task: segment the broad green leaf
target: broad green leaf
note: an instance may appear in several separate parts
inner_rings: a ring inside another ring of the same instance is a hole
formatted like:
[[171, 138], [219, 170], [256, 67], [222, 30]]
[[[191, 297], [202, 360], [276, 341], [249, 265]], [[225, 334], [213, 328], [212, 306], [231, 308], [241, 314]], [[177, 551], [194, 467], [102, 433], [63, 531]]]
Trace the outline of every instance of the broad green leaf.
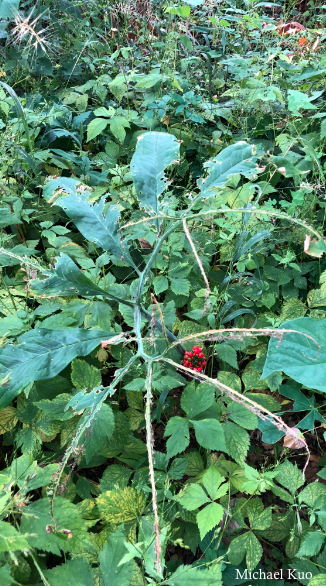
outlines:
[[233, 401], [227, 405], [227, 410], [228, 418], [238, 424], [242, 427], [249, 430], [253, 430], [257, 428], [258, 422], [258, 417], [248, 409], [242, 404]]
[[306, 94], [297, 90], [288, 90], [288, 109], [296, 115], [301, 116], [299, 110], [302, 109], [306, 110], [307, 109], [317, 109], [317, 106], [313, 105], [310, 101], [314, 98], [309, 98]]
[[196, 517], [201, 539], [202, 540], [208, 532], [216, 526], [222, 520], [224, 512], [223, 508], [220, 504], [213, 502], [197, 513]]
[[316, 405], [316, 401], [314, 396], [304, 395], [301, 391], [294, 387], [290, 385], [282, 385], [280, 388], [280, 393], [294, 401], [293, 408], [294, 411], [308, 411], [307, 415], [295, 426], [301, 429], [313, 429], [315, 420], [326, 423], [325, 419], [322, 416], [319, 412]]
[[261, 558], [263, 551], [262, 547], [258, 540], [252, 532], [247, 532], [232, 540], [228, 550], [228, 556], [229, 560], [233, 565], [237, 565], [241, 563], [246, 554], [246, 566], [249, 570], [253, 570], [257, 565]]
[[203, 484], [209, 495], [212, 500], [215, 500], [220, 485], [224, 480], [224, 478], [218, 471], [214, 466], [210, 466], [203, 476], [202, 479]]
[[270, 395], [259, 393], [253, 393], [247, 392], [246, 391], [245, 396], [254, 401], [265, 408], [266, 409], [272, 412], [280, 411], [282, 407], [281, 406], [279, 402], [273, 397]]
[[52, 399], [53, 400], [45, 399], [41, 400], [34, 403], [40, 410], [47, 414], [50, 418], [55, 419], [61, 421], [65, 421], [69, 419], [74, 416], [74, 413], [65, 411], [65, 409], [71, 398], [71, 394], [63, 393]]
[[63, 584], [66, 586], [94, 586], [94, 575], [91, 567], [86, 560], [80, 559], [75, 559], [67, 561], [66, 563], [57, 566], [52, 569], [44, 571], [44, 576], [48, 579], [51, 586], [62, 586]]
[[115, 109], [111, 106], [107, 107], [109, 108], [101, 107], [100, 107], [94, 110], [94, 115], [97, 116], [101, 116], [105, 117], [110, 118], [114, 115], [115, 111]]
[[222, 586], [221, 565], [213, 564], [209, 569], [180, 565], [177, 569], [165, 582], [170, 586]]
[[250, 442], [248, 433], [244, 429], [238, 425], [227, 420], [224, 426], [225, 437], [225, 441], [227, 449], [228, 454], [237, 462], [242, 465], [244, 464], [247, 454], [249, 447]]
[[[173, 135], [165, 133], [155, 132], [142, 134], [138, 139], [136, 150], [131, 161], [130, 168], [137, 196], [141, 206], [155, 215], [159, 214], [162, 208], [163, 203], [160, 199], [168, 184], [164, 174], [165, 169], [170, 165], [179, 161], [179, 143]], [[154, 223], [159, 227], [159, 220]]]
[[99, 330], [72, 329], [58, 331], [54, 330], [36, 329], [27, 332], [18, 338], [18, 345], [9, 344], [0, 350], [0, 376], [8, 377], [8, 381], [0, 389], [0, 408], [7, 407], [23, 388], [33, 381], [49, 379], [57, 375], [77, 356], [86, 356], [103, 341], [117, 334], [109, 332], [103, 332]]
[[326, 319], [316, 320], [309, 317], [304, 317], [286, 322], [279, 328], [281, 333], [283, 329], [290, 329], [296, 331], [293, 333], [284, 333], [281, 340], [277, 338], [271, 338], [269, 342], [267, 357], [261, 379], [265, 378], [275, 371], [282, 371], [287, 375], [308, 388], [311, 388], [326, 392], [326, 354], [324, 341], [326, 329]]
[[210, 407], [214, 401], [215, 395], [215, 389], [213, 386], [206, 383], [198, 384], [193, 380], [191, 383], [186, 386], [182, 393], [181, 401], [181, 405], [182, 409], [186, 412], [188, 417], [190, 418], [194, 417], [200, 413], [204, 411]]
[[241, 380], [235, 373], [224, 371], [219, 371], [218, 374], [218, 380], [223, 384], [239, 392], [241, 392], [242, 391]]
[[189, 295], [190, 286], [190, 282], [188, 279], [182, 278], [172, 278], [174, 279], [170, 279], [170, 285], [172, 292], [176, 294], [177, 295], [185, 295], [185, 296]]
[[222, 426], [218, 420], [214, 419], [205, 419], [197, 421], [193, 420], [189, 421], [193, 425], [195, 432], [196, 438], [199, 444], [206, 449], [222, 451], [227, 452], [227, 449], [225, 443], [224, 431]]
[[187, 462], [186, 458], [175, 458], [170, 467], [168, 473], [171, 479], [174, 480], [178, 480], [182, 479], [186, 472], [187, 466]]
[[186, 474], [189, 476], [196, 476], [201, 472], [204, 470], [204, 464], [203, 459], [202, 457], [198, 451], [191, 451], [190, 453], [186, 454], [187, 464]]
[[210, 500], [207, 496], [202, 487], [197, 484], [193, 483], [186, 487], [186, 491], [185, 492], [180, 499], [180, 503], [181, 503], [183, 507], [190, 511], [197, 509], [206, 503], [210, 502]]
[[304, 537], [299, 550], [295, 556], [300, 557], [304, 556], [307, 557], [311, 557], [317, 555], [321, 549], [322, 546], [325, 540], [325, 535], [317, 531], [309, 531]]
[[99, 555], [100, 567], [104, 584], [106, 586], [129, 586], [133, 572], [132, 560], [119, 565], [123, 557], [127, 551], [125, 544], [125, 538], [121, 529], [118, 529], [115, 533], [110, 536], [108, 541], [104, 546]]
[[32, 478], [29, 478], [27, 484], [27, 490], [30, 491], [35, 490], [41, 487], [46, 486], [50, 483], [52, 479], [52, 475], [59, 471], [59, 464], [53, 463], [55, 464], [50, 464], [43, 468], [37, 467], [36, 471], [32, 474]]
[[1, 586], [13, 586], [14, 584], [18, 586], [22, 585], [14, 579], [11, 574], [11, 566], [8, 564], [3, 565], [5, 566], [1, 566], [0, 571], [0, 580]]
[[20, 551], [30, 548], [27, 540], [29, 536], [22, 535], [16, 530], [14, 526], [9, 523], [0, 520], [0, 553], [5, 552], [20, 550]]
[[311, 483], [303, 489], [299, 495], [299, 503], [303, 502], [313, 509], [320, 508], [326, 505], [326, 486], [316, 481]]
[[[91, 550], [92, 546], [88, 535], [86, 522], [81, 518], [78, 507], [64, 498], [57, 496], [54, 501], [54, 518], [57, 529], [56, 531], [47, 531], [47, 526], [52, 526], [52, 521], [49, 509], [49, 502], [48, 498], [39, 499], [26, 507], [24, 511], [26, 514], [22, 517], [21, 526], [21, 532], [33, 534], [28, 537], [28, 541], [31, 546], [44, 551], [51, 552], [56, 555], [60, 556], [62, 551], [75, 553], [87, 547]], [[63, 530], [70, 530], [72, 535], [69, 540]]]
[[273, 542], [279, 542], [281, 541], [290, 535], [295, 519], [294, 513], [292, 509], [286, 514], [281, 513], [277, 513], [272, 515], [272, 521], [270, 527], [263, 531], [258, 531], [258, 535], [262, 535], [266, 539]]
[[[104, 196], [99, 202], [93, 204], [88, 202], [89, 193], [89, 188], [85, 186], [79, 181], [71, 178], [62, 177], [57, 179], [53, 179], [46, 183], [44, 190], [44, 197], [48, 202], [54, 195], [59, 194], [59, 198], [55, 198], [55, 205], [59, 205], [72, 220], [84, 237], [91, 242], [123, 260], [131, 266], [134, 266], [126, 241], [121, 241], [118, 231], [118, 222], [120, 215], [120, 208], [116, 205], [112, 205], [106, 210], [104, 210], [105, 200]], [[63, 190], [63, 196], [61, 196], [61, 190]]]
[[[311, 561], [306, 559], [300, 558], [302, 559], [297, 559], [289, 565], [294, 571], [294, 576], [296, 576], [298, 581], [305, 586], [307, 586], [309, 581], [310, 576], [315, 576], [319, 574], [319, 568]], [[304, 575], [305, 577], [308, 573], [308, 578], [303, 578]], [[319, 559], [318, 562], [320, 565], [324, 565], [319, 563]], [[300, 576], [300, 581], [299, 579]], [[326, 586], [326, 581], [325, 584]]]
[[204, 167], [208, 169], [208, 175], [205, 179], [201, 179], [197, 182], [202, 192], [199, 197], [211, 197], [217, 194], [218, 189], [224, 187], [227, 181], [234, 175], [241, 174], [248, 178], [254, 176], [258, 171], [258, 166], [255, 162], [254, 151], [254, 146], [241, 141], [229, 146], [221, 151], [213, 160], [204, 163]]
[[111, 438], [114, 430], [114, 417], [112, 409], [110, 406], [104, 403], [101, 408], [97, 413], [95, 418], [93, 420], [90, 429], [87, 429], [83, 435], [81, 442], [85, 445], [84, 452], [87, 464], [91, 461], [93, 457], [101, 448], [105, 440]]
[[77, 390], [85, 390], [88, 392], [102, 384], [102, 378], [101, 373], [98, 369], [93, 366], [88, 364], [86, 361], [78, 359], [73, 359], [71, 366], [72, 369], [71, 374], [71, 380], [73, 384]]
[[264, 510], [264, 506], [261, 500], [257, 498], [252, 498], [254, 499], [249, 500], [245, 510], [249, 520], [250, 525], [252, 529], [260, 530], [264, 530], [271, 526], [272, 519], [272, 511], [270, 506]]
[[161, 275], [160, 275], [156, 277], [155, 278], [153, 282], [153, 283], [155, 294], [158, 295], [168, 289], [168, 279], [165, 277]]
[[101, 479], [100, 484], [101, 492], [105, 492], [109, 490], [112, 490], [118, 487], [121, 488], [125, 488], [127, 485], [133, 470], [117, 464], [112, 464], [106, 468]]
[[302, 471], [298, 469], [297, 464], [292, 464], [289, 460], [285, 460], [282, 464], [277, 467], [277, 475], [275, 478], [280, 484], [286, 488], [293, 494], [305, 483], [305, 479], [303, 478]]
[[89, 142], [95, 138], [103, 132], [106, 128], [109, 122], [109, 120], [108, 119], [100, 118], [95, 118], [88, 124], [87, 129], [87, 142]]
[[0, 18], [3, 19], [9, 19], [13, 20], [18, 9], [19, 8], [20, 0], [1, 0], [0, 5]]
[[121, 116], [114, 116], [110, 121], [110, 130], [114, 136], [116, 138], [121, 142], [119, 143], [123, 143], [124, 140], [126, 135], [125, 127], [130, 128], [130, 125], [127, 119]]
[[219, 359], [225, 362], [231, 366], [236, 369], [238, 369], [237, 355], [236, 352], [233, 347], [226, 343], [221, 343], [223, 344], [218, 344], [214, 347], [217, 353]]
[[169, 458], [178, 454], [184, 451], [187, 447], [189, 443], [189, 427], [188, 422], [186, 418], [176, 417], [172, 417], [168, 422], [166, 426], [164, 436], [170, 436], [166, 444], [167, 454]]
[[56, 260], [55, 267], [46, 271], [47, 279], [43, 281], [36, 279], [31, 282], [31, 290], [36, 296], [45, 297], [56, 297], [71, 296], [77, 294], [89, 297], [99, 295], [106, 296], [107, 292], [100, 288], [87, 277], [77, 266], [70, 257], [62, 253]]
[[[20, 447], [23, 454], [29, 455], [31, 457], [36, 457], [40, 449], [41, 443], [42, 445], [42, 440], [39, 434], [40, 430], [38, 428], [38, 433], [33, 429], [31, 427], [27, 427], [20, 430], [15, 436], [15, 441], [16, 447]], [[43, 439], [44, 441], [44, 437], [42, 435]]]
[[153, 72], [147, 75], [142, 75], [142, 79], [136, 84], [136, 87], [141, 88], [150, 88], [152, 87], [162, 80], [162, 74]]
[[175, 6], [167, 8], [166, 7], [166, 12], [173, 14], [175, 14], [184, 18], [188, 18], [190, 15], [190, 7], [185, 5], [180, 5], [182, 6]]

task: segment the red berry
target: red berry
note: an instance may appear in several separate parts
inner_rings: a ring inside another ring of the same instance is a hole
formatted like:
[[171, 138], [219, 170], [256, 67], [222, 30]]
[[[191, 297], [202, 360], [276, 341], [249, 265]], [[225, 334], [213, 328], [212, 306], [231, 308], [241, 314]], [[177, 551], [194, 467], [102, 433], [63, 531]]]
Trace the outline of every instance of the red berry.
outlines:
[[192, 357], [193, 355], [190, 351], [188, 354], [189, 357]]
[[204, 369], [201, 367], [197, 369], [199, 372], [200, 372]]
[[199, 355], [199, 357], [203, 357], [204, 356], [203, 352], [200, 352]]

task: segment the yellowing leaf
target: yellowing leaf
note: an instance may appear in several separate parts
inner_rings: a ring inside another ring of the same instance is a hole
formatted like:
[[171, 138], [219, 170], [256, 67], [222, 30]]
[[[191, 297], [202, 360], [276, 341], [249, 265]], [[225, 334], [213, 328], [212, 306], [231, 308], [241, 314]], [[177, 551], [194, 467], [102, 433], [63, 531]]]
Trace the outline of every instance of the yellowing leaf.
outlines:
[[18, 420], [16, 414], [16, 409], [12, 406], [8, 406], [0, 411], [0, 434], [4, 434], [5, 432], [10, 431], [14, 428]]
[[120, 525], [122, 523], [130, 523], [140, 517], [146, 505], [146, 498], [143, 492], [138, 493], [133, 487], [127, 487], [123, 489], [107, 491], [99, 497], [97, 499], [97, 505], [103, 520], [108, 523], [116, 525]]

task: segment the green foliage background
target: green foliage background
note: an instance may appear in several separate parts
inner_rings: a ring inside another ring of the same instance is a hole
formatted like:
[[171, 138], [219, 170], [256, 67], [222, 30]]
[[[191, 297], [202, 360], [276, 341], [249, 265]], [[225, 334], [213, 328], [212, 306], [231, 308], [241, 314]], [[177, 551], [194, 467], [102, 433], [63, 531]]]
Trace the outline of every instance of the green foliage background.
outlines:
[[[0, 256], [1, 274], [0, 297], [0, 586], [144, 586], [148, 584], [219, 586], [247, 583], [237, 573], [265, 571], [271, 585], [277, 570], [295, 569], [297, 581], [306, 586], [326, 586], [325, 512], [326, 508], [325, 412], [326, 248], [323, 236], [325, 217], [325, 8], [308, 1], [304, 14], [294, 2], [271, 4], [235, 0], [223, 2], [93, 2], [0, 0]], [[202, 345], [207, 361], [205, 372], [195, 374], [182, 364], [185, 352]], [[306, 467], [308, 447], [319, 464], [318, 478]], [[253, 586], [266, 584], [255, 576], [248, 578]]]

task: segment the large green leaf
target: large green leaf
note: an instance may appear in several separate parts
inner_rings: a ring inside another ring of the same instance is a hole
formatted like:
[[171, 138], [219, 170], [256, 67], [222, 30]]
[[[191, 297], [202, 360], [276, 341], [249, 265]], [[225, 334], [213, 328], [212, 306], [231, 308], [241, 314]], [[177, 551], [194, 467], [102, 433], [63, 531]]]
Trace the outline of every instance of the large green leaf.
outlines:
[[63, 583], [66, 586], [94, 586], [94, 578], [91, 566], [83, 559], [73, 559], [75, 560], [70, 560], [64, 563], [44, 572], [45, 577], [48, 579], [51, 586], [62, 586]]
[[221, 565], [219, 564], [214, 564], [209, 567], [203, 569], [199, 567], [186, 566], [182, 565], [178, 567], [176, 571], [167, 579], [166, 583], [170, 586], [222, 586]]
[[[46, 526], [52, 526], [53, 521], [50, 514], [48, 498], [39, 499], [26, 507], [25, 514], [22, 518], [21, 525], [21, 531], [31, 533], [28, 537], [28, 541], [31, 546], [54, 554], [60, 556], [60, 550], [67, 552], [72, 552], [85, 551], [85, 548], [92, 549], [92, 545], [87, 531], [88, 525], [86, 521], [81, 517], [78, 507], [65, 498], [61, 497], [56, 497], [53, 506], [53, 514], [56, 527], [56, 531], [51, 530]], [[68, 530], [72, 533], [69, 539], [64, 532]]]
[[176, 416], [178, 417], [172, 417], [168, 422], [165, 429], [165, 436], [171, 436], [168, 440], [166, 445], [168, 458], [170, 458], [184, 451], [187, 447], [189, 443], [189, 428], [188, 419]]
[[[87, 464], [91, 461], [93, 457], [101, 448], [105, 440], [111, 438], [114, 430], [114, 415], [111, 407], [107, 404], [103, 404], [93, 421], [90, 429], [87, 429], [82, 438], [82, 442], [85, 447], [84, 451]], [[88, 415], [86, 411], [86, 417]]]
[[209, 504], [203, 509], [197, 513], [196, 518], [200, 534], [201, 539], [203, 539], [207, 533], [217, 525], [222, 520], [224, 512], [223, 507], [219, 504], [214, 502]]
[[[162, 203], [159, 198], [167, 187], [167, 182], [164, 173], [165, 168], [173, 163], [178, 162], [179, 156], [179, 143], [173, 135], [165, 133], [154, 132], [145, 133], [139, 137], [135, 153], [132, 158], [130, 167], [137, 196], [140, 202], [140, 206], [157, 215], [162, 207]], [[158, 219], [155, 224], [158, 226]]]
[[46, 271], [47, 280], [42, 281], [35, 278], [31, 283], [31, 291], [36, 295], [41, 297], [66, 296], [71, 296], [77, 294], [84, 296], [94, 296], [99, 295], [112, 297], [90, 280], [77, 266], [70, 257], [62, 253], [56, 260], [55, 267]]
[[207, 449], [213, 450], [217, 450], [227, 452], [227, 449], [225, 443], [224, 431], [222, 426], [220, 422], [215, 419], [203, 419], [198, 421], [192, 420], [190, 422], [193, 426], [195, 431], [195, 435], [198, 442], [201, 446]]
[[236, 424], [229, 421], [226, 421], [224, 428], [225, 436], [225, 441], [228, 453], [235, 461], [242, 465], [244, 464], [247, 454], [250, 442], [249, 436], [247, 432], [243, 428]]
[[246, 565], [249, 570], [253, 570], [258, 563], [261, 557], [263, 552], [262, 547], [258, 540], [252, 532], [247, 532], [232, 540], [228, 552], [229, 561], [234, 565], [239, 565], [246, 554]]
[[284, 323], [280, 328], [294, 330], [294, 332], [284, 333], [281, 338], [275, 337], [271, 338], [269, 343], [267, 356], [261, 379], [264, 379], [272, 373], [276, 371], [282, 371], [287, 375], [308, 388], [311, 388], [326, 392], [326, 348], [325, 344], [326, 326], [326, 319], [316, 320], [309, 317], [302, 317]]
[[11, 19], [13, 20], [18, 9], [19, 8], [20, 0], [1, 0], [0, 3], [0, 18], [7, 19]]
[[11, 524], [0, 520], [0, 552], [4, 552], [22, 550], [28, 548], [28, 543], [26, 540], [25, 536], [21, 535]]
[[197, 509], [204, 504], [209, 502], [211, 500], [207, 496], [202, 487], [195, 483], [192, 483], [186, 487], [185, 494], [181, 497], [180, 501], [183, 507], [190, 511]]
[[91, 330], [72, 328], [68, 330], [57, 330], [35, 329], [25, 333], [18, 338], [18, 345], [9, 344], [0, 350], [0, 377], [4, 380], [0, 389], [0, 409], [9, 405], [22, 389], [33, 381], [49, 379], [57, 375], [77, 356], [86, 356], [103, 341], [116, 335], [115, 332], [106, 332], [99, 330]]
[[[131, 266], [134, 266], [126, 241], [121, 241], [118, 231], [118, 222], [120, 215], [120, 209], [118, 205], [112, 205], [106, 210], [104, 210], [105, 202], [105, 196], [99, 202], [93, 204], [88, 202], [89, 192], [79, 181], [71, 178], [61, 177], [57, 179], [53, 179], [46, 184], [44, 190], [44, 197], [47, 201], [52, 200], [53, 196], [60, 195], [60, 198], [55, 197], [55, 204], [63, 208], [68, 216], [74, 223], [85, 238], [96, 245], [111, 253]], [[59, 191], [62, 190], [63, 196]]]
[[183, 391], [181, 399], [181, 405], [182, 409], [186, 412], [189, 418], [195, 417], [196, 416], [210, 407], [214, 401], [215, 395], [215, 389], [213, 386], [206, 383], [203, 383], [196, 386], [194, 379], [189, 385], [187, 385]]
[[118, 529], [109, 539], [100, 553], [99, 557], [100, 565], [100, 569], [102, 573], [104, 585], [107, 586], [129, 586], [132, 577], [133, 569], [131, 560], [120, 565], [121, 560], [127, 552], [124, 535], [120, 528]]
[[220, 188], [224, 187], [228, 179], [234, 175], [242, 174], [246, 177], [250, 178], [258, 172], [258, 166], [255, 162], [254, 151], [254, 146], [241, 141], [235, 144], [231, 145], [224, 149], [212, 160], [203, 164], [208, 170], [208, 176], [204, 179], [197, 181], [201, 191], [200, 197], [210, 197], [216, 195], [216, 188]]

